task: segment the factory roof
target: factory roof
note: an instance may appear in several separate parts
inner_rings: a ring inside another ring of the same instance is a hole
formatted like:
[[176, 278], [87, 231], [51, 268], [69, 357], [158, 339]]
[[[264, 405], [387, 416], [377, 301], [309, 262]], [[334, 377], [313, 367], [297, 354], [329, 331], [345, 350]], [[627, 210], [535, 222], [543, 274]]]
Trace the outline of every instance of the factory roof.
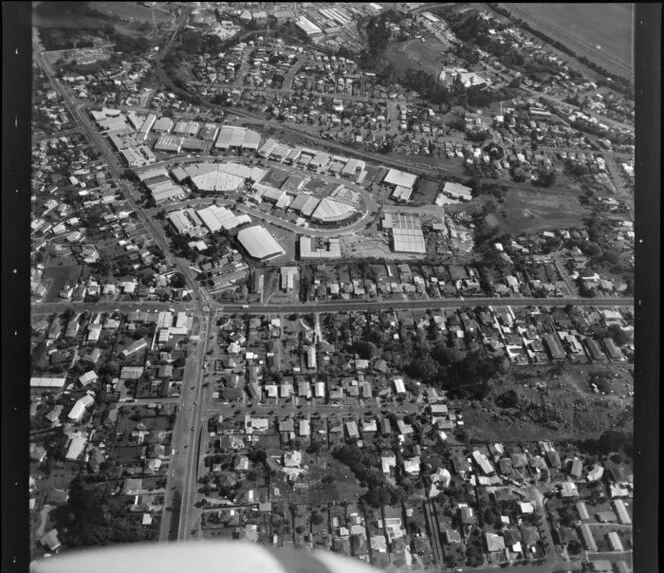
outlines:
[[192, 182], [197, 189], [203, 191], [233, 191], [238, 189], [244, 182], [244, 178], [227, 172], [222, 165], [212, 164], [197, 164], [194, 166], [189, 166], [184, 170], [190, 174]]
[[152, 195], [156, 203], [159, 203], [169, 199], [174, 198], [184, 197], [186, 193], [182, 187], [175, 185], [170, 186], [170, 187], [157, 190], [152, 192]]
[[315, 258], [340, 258], [341, 256], [340, 240], [337, 238], [333, 238], [329, 239], [327, 246], [318, 247], [315, 243], [315, 239], [308, 236], [302, 236], [300, 239], [300, 258], [304, 259]]
[[387, 174], [383, 180], [383, 182], [391, 185], [404, 187], [409, 188], [413, 187], [417, 178], [416, 175], [404, 172], [394, 169], [390, 169]]
[[216, 148], [228, 149], [231, 147], [240, 147], [248, 149], [258, 149], [260, 139], [260, 135], [256, 132], [241, 127], [231, 126], [222, 126], [214, 146]]
[[311, 215], [312, 219], [318, 220], [324, 222], [334, 222], [343, 220], [357, 212], [353, 207], [327, 198], [323, 198]]
[[249, 255], [260, 260], [266, 260], [284, 254], [284, 250], [269, 232], [263, 226], [255, 226], [243, 229], [238, 233], [237, 237], [241, 244], [247, 251]]
[[227, 208], [211, 205], [211, 206], [198, 210], [197, 213], [204, 225], [212, 232], [214, 232], [222, 228], [226, 230], [234, 228], [243, 224], [251, 222], [249, 215], [237, 215]]
[[443, 193], [450, 195], [454, 197], [462, 198], [470, 200], [472, 197], [472, 190], [471, 188], [461, 184], [452, 182], [446, 182], [443, 189]]
[[182, 144], [183, 138], [182, 136], [168, 135], [165, 134], [160, 136], [156, 143], [154, 147], [155, 150], [159, 151], [180, 152]]

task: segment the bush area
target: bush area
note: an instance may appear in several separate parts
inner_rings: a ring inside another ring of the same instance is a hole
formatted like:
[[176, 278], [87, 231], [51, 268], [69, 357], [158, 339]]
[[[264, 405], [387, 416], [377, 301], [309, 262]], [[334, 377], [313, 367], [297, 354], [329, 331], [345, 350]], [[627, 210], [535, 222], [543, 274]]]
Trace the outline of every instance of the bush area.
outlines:
[[369, 488], [362, 498], [370, 507], [379, 508], [383, 505], [393, 505], [403, 501], [403, 492], [388, 483], [376, 462], [376, 458], [356, 446], [346, 445], [333, 450], [332, 454], [335, 459], [349, 467], [357, 479], [364, 485]]
[[157, 521], [150, 527], [142, 526], [139, 519], [139, 514], [135, 516], [128, 515], [126, 509], [122, 507], [112, 509], [108, 508], [109, 497], [105, 490], [87, 482], [82, 476], [78, 476], [72, 483], [67, 504], [53, 511], [51, 515], [55, 518], [63, 545], [71, 547], [99, 545], [107, 545], [111, 543], [124, 543], [153, 540], [159, 526]]
[[612, 430], [607, 430], [597, 439], [592, 438], [582, 441], [579, 445], [582, 450], [591, 455], [598, 455], [607, 456], [613, 453], [621, 453], [633, 460], [634, 435], [630, 432], [624, 432]]

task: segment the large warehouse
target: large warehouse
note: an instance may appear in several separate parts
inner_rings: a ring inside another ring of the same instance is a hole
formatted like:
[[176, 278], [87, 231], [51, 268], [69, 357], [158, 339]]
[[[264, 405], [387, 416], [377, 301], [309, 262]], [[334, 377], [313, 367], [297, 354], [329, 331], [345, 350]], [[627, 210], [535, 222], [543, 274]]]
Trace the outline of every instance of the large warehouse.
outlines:
[[426, 242], [423, 234], [419, 217], [409, 213], [385, 212], [382, 224], [383, 229], [387, 229], [391, 230], [392, 236], [392, 247], [395, 252], [400, 252], [418, 254], [426, 254]]
[[285, 254], [284, 250], [269, 232], [263, 226], [254, 226], [240, 230], [237, 236], [238, 239], [249, 255], [261, 261], [265, 261], [278, 256]]
[[231, 148], [236, 148], [247, 149], [257, 151], [260, 143], [260, 135], [256, 132], [245, 128], [232, 126], [222, 126], [214, 146], [215, 148], [227, 150]]
[[228, 173], [222, 165], [214, 164], [195, 164], [197, 165], [185, 167], [185, 171], [190, 175], [191, 181], [196, 190], [203, 192], [235, 192], [243, 186], [245, 179], [242, 177]]
[[346, 204], [328, 198], [324, 198], [320, 202], [312, 214], [311, 217], [313, 221], [323, 223], [339, 223], [351, 217], [357, 213], [356, 209]]

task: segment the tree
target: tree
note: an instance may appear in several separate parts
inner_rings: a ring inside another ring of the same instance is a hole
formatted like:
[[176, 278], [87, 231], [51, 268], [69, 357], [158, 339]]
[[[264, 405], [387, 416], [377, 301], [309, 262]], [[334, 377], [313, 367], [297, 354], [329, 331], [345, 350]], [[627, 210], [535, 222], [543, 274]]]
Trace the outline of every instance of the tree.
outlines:
[[320, 513], [314, 511], [311, 515], [310, 520], [312, 524], [316, 526], [322, 524], [324, 520]]
[[608, 329], [610, 334], [617, 346], [622, 346], [628, 343], [630, 339], [629, 335], [618, 325], [611, 325]]
[[174, 273], [171, 278], [170, 283], [170, 285], [174, 288], [182, 288], [186, 285], [186, 281], [183, 275], [179, 273]]
[[321, 445], [317, 442], [312, 442], [306, 451], [311, 454], [318, 454], [321, 449]]

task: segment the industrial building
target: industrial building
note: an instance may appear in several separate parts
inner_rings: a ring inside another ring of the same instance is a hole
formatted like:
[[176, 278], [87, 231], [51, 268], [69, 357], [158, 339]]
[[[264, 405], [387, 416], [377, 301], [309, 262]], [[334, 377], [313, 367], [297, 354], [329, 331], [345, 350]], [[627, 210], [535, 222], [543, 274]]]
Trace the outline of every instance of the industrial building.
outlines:
[[285, 254], [284, 250], [269, 232], [263, 227], [258, 225], [240, 230], [237, 236], [238, 240], [248, 253], [252, 257], [261, 261], [265, 261], [276, 257]]
[[312, 221], [329, 224], [332, 223], [339, 223], [351, 217], [357, 213], [355, 208], [346, 204], [327, 198], [323, 198], [318, 204], [311, 216]]
[[215, 148], [220, 149], [227, 150], [232, 148], [237, 149], [244, 149], [257, 151], [260, 143], [260, 135], [256, 132], [245, 128], [232, 126], [222, 126], [214, 146]]
[[298, 20], [294, 24], [307, 35], [311, 38], [315, 38], [321, 36], [323, 33], [322, 29], [312, 22], [307, 18], [301, 15]]
[[179, 120], [173, 130], [173, 134], [183, 135], [190, 137], [196, 137], [200, 130], [200, 124], [195, 121], [191, 121]]
[[227, 208], [214, 205], [208, 207], [197, 211], [197, 215], [210, 232], [215, 232], [221, 229], [228, 230], [252, 222], [248, 214], [237, 215]]
[[300, 251], [300, 258], [303, 260], [312, 259], [341, 258], [341, 252], [340, 239], [336, 238], [329, 239], [325, 245], [325, 239], [306, 236], [302, 236], [299, 241]]
[[178, 234], [185, 234], [192, 237], [200, 237], [205, 235], [209, 232], [215, 232], [222, 229], [229, 230], [234, 228], [251, 222], [250, 217], [245, 214], [237, 215], [227, 208], [214, 205], [196, 210], [191, 208], [171, 212], [167, 215], [167, 219]]
[[410, 199], [417, 177], [416, 175], [408, 173], [395, 169], [390, 169], [384, 178], [382, 183], [393, 188], [392, 198], [402, 202], [406, 202]]
[[165, 134], [160, 136], [155, 144], [154, 149], [155, 151], [164, 152], [181, 153], [182, 143], [184, 138], [180, 136], [170, 135]]
[[422, 231], [420, 219], [417, 215], [404, 213], [386, 212], [383, 219], [382, 224], [383, 229], [391, 230], [392, 242], [392, 247], [395, 252], [422, 254], [426, 254], [426, 242]]
[[245, 178], [228, 173], [221, 164], [202, 163], [187, 166], [184, 170], [189, 174], [192, 183], [195, 189], [202, 192], [233, 192], [239, 190], [244, 184]]
[[152, 127], [152, 131], [159, 133], [163, 133], [167, 134], [171, 132], [174, 126], [173, 120], [168, 117], [162, 117], [157, 120]]
[[450, 182], [446, 182], [443, 189], [443, 194], [444, 194], [453, 199], [461, 201], [470, 201], [472, 198], [472, 190], [471, 188], [458, 183]]

